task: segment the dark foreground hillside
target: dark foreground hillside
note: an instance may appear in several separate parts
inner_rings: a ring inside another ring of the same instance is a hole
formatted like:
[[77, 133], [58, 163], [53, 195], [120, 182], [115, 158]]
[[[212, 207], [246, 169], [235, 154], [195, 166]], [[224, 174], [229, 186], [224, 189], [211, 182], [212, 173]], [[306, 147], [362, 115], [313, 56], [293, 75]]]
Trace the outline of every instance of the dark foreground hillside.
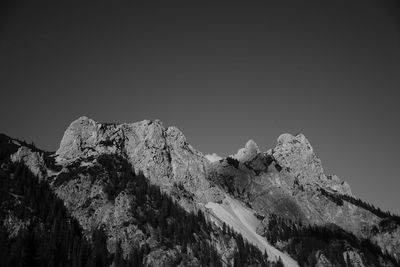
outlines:
[[[361, 239], [350, 233], [334, 225], [326, 226], [305, 226], [298, 222], [294, 222], [287, 220], [275, 215], [271, 215], [268, 226], [264, 230], [264, 235], [273, 245], [278, 246], [289, 253], [298, 262], [299, 266], [315, 266], [320, 255], [324, 255], [328, 261], [336, 266], [354, 266], [353, 262], [357, 262], [358, 260], [368, 266], [399, 266], [398, 261], [393, 257], [387, 253], [383, 253], [380, 248], [368, 239]], [[354, 254], [350, 251], [358, 251], [360, 258], [356, 260]]]
[[[28, 168], [21, 163], [12, 163], [9, 159], [9, 153], [14, 150], [12, 146], [1, 146], [0, 193], [0, 254], [2, 266], [111, 266], [142, 266], [147, 256], [155, 250], [173, 251], [178, 254], [174, 256], [175, 262], [171, 262], [171, 266], [219, 266], [223, 265], [214, 245], [213, 239], [232, 240], [236, 245], [233, 262], [233, 266], [279, 266], [280, 262], [272, 264], [267, 262], [267, 256], [255, 247], [244, 241], [242, 237], [225, 226], [221, 229], [208, 222], [201, 211], [189, 213], [184, 210], [156, 186], [150, 184], [143, 175], [136, 175], [130, 166], [120, 158], [113, 156], [103, 156], [97, 160], [100, 166], [107, 169], [109, 176], [104, 189], [111, 202], [121, 190], [134, 195], [131, 211], [138, 227], [145, 235], [155, 237], [157, 245], [146, 243], [139, 247], [132, 247], [129, 255], [125, 255], [119, 245], [114, 253], [109, 253], [107, 246], [107, 236], [105, 231], [100, 227], [89, 234], [84, 233], [78, 222], [70, 216], [62, 201], [54, 193], [46, 181], [41, 181], [30, 172]], [[64, 181], [73, 178], [65, 176], [61, 177]], [[123, 168], [124, 174], [119, 173]]]

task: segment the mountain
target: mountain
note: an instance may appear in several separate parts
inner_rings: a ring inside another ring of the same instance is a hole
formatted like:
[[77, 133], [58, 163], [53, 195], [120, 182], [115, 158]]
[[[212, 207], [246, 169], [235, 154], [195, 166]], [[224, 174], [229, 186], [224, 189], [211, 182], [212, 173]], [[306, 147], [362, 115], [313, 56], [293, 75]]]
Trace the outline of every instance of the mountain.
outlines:
[[[62, 221], [74, 222], [74, 232], [62, 232], [67, 236], [76, 236], [76, 243], [58, 253], [69, 254], [58, 263], [63, 266], [109, 265], [118, 266], [308, 266], [398, 266], [400, 255], [400, 218], [353, 197], [349, 185], [333, 175], [325, 175], [320, 160], [304, 135], [283, 134], [278, 139], [277, 146], [262, 153], [252, 139], [234, 155], [224, 158], [214, 155], [204, 155], [188, 144], [184, 135], [175, 127], [164, 127], [159, 120], [120, 124], [100, 123], [86, 117], [81, 117], [70, 124], [65, 132], [58, 149], [55, 153], [45, 152], [33, 146], [6, 136], [1, 135], [1, 172], [4, 182], [2, 187], [5, 197], [2, 201], [0, 216], [5, 249], [12, 251], [18, 248], [19, 241], [31, 235], [32, 245], [46, 238], [52, 230], [44, 231], [42, 225], [47, 225], [50, 229]], [[32, 196], [21, 189], [27, 179], [35, 180], [29, 187], [40, 188], [65, 211], [54, 223], [51, 219], [54, 215], [43, 214], [49, 204], [37, 197], [30, 202], [20, 200]], [[33, 245], [24, 249], [35, 255], [45, 255], [31, 249]], [[15, 211], [20, 206], [31, 213]], [[9, 253], [11, 262], [15, 262], [15, 253]], [[15, 170], [27, 167], [24, 175]], [[37, 208], [30, 206], [32, 201], [37, 204]]]
[[[283, 134], [278, 139], [276, 147], [265, 152], [261, 152], [255, 142], [251, 140], [241, 149], [236, 154], [212, 163], [208, 172], [208, 178], [221, 186], [224, 190], [250, 207], [262, 221], [257, 228], [257, 233], [268, 238], [270, 242], [285, 251], [291, 251], [291, 255], [297, 258], [304, 252], [290, 247], [296, 245], [304, 245], [304, 242], [299, 242], [296, 238], [304, 239], [304, 236], [317, 235], [315, 242], [323, 241], [326, 243], [312, 248], [318, 251], [313, 255], [321, 259], [318, 249], [330, 250], [332, 246], [341, 246], [339, 250], [346, 262], [348, 254], [350, 258], [358, 258], [357, 263], [366, 261], [357, 252], [362, 247], [359, 243], [371, 248], [371, 252], [376, 251], [382, 251], [398, 260], [400, 249], [400, 218], [364, 202], [352, 195], [350, 187], [346, 182], [340, 180], [337, 176], [324, 174], [321, 162], [314, 152], [312, 147], [304, 135]], [[325, 242], [326, 235], [332, 237], [341, 236], [339, 242]], [[385, 263], [375, 261], [378, 267]], [[323, 236], [319, 237], [319, 231], [323, 231]], [[364, 256], [370, 253], [363, 251]], [[330, 265], [324, 262], [323, 266]]]

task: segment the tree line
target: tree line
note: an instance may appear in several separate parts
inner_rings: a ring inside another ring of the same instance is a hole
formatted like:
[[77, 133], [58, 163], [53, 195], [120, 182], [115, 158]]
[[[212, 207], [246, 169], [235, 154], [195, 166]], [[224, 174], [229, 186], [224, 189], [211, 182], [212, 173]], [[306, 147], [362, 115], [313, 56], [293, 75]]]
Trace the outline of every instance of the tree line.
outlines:
[[343, 266], [347, 267], [351, 265], [348, 260], [343, 258], [343, 253], [349, 250], [357, 251], [363, 258], [364, 264], [372, 266], [381, 266], [381, 260], [391, 263], [395, 266], [399, 266], [399, 262], [386, 252], [384, 254], [380, 248], [368, 239], [359, 239], [353, 234], [346, 231], [335, 225], [326, 226], [304, 225], [300, 222], [295, 222], [273, 214], [269, 217], [268, 226], [264, 235], [273, 245], [283, 244], [283, 249], [287, 251], [292, 257], [296, 259], [300, 266], [315, 266], [317, 260], [315, 256], [318, 251], [322, 252], [330, 262], [337, 266]]
[[385, 219], [389, 219], [396, 223], [396, 224], [400, 225], [400, 217], [391, 213], [391, 212], [387, 211], [383, 211], [378, 207], [376, 207], [372, 204], [368, 203], [364, 201], [359, 198], [356, 198], [352, 196], [344, 194], [332, 193], [322, 188], [318, 189], [321, 193], [332, 201], [336, 203], [337, 205], [341, 206], [345, 203], [342, 201], [346, 201], [357, 206], [367, 210], [379, 217]]

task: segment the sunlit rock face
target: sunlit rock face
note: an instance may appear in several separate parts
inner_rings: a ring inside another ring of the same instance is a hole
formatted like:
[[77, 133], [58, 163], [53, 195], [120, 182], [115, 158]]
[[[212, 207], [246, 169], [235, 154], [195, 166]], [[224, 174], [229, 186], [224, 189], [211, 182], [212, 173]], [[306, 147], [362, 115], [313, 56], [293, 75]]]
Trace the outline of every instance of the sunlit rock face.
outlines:
[[259, 149], [257, 145], [253, 140], [249, 140], [246, 144], [244, 148], [239, 149], [239, 151], [233, 157], [242, 162], [246, 162], [250, 161], [259, 153], [260, 153]]
[[315, 267], [334, 267], [334, 265], [326, 258], [324, 254], [319, 251], [318, 251], [315, 256], [317, 261], [317, 264], [316, 262]]
[[43, 156], [42, 154], [24, 146], [20, 146], [17, 152], [11, 155], [11, 161], [16, 162], [21, 162], [25, 164], [29, 168], [32, 173], [41, 179], [43, 179], [47, 174], [44, 161]]
[[375, 228], [374, 226], [370, 232], [370, 237], [373, 242], [377, 244], [386, 251], [392, 255], [395, 255], [397, 259], [400, 259], [400, 226], [394, 222], [389, 220], [383, 219], [379, 223]]
[[211, 162], [213, 162], [218, 161], [222, 159], [223, 158], [215, 153], [212, 154], [207, 154], [206, 153], [205, 158]]
[[357, 252], [353, 251], [349, 250], [351, 251], [345, 251], [347, 252], [343, 253], [343, 258], [344, 258], [347, 265], [357, 267], [362, 267], [366, 266], [364, 265], [361, 257]]
[[[257, 209], [266, 213], [273, 212], [294, 220], [302, 219], [307, 222], [313, 222], [324, 223], [325, 215], [321, 217], [319, 209], [319, 202], [324, 202], [324, 198], [317, 190], [321, 188], [334, 192], [345, 194], [351, 194], [350, 186], [342, 182], [335, 176], [325, 176], [320, 159], [316, 155], [312, 147], [304, 135], [300, 134], [294, 136], [290, 134], [283, 134], [278, 139], [276, 147], [265, 152], [261, 152], [257, 145], [252, 139], [232, 157], [237, 163], [228, 158], [212, 163], [209, 170], [211, 180], [216, 181], [251, 204]], [[235, 186], [234, 190], [228, 186]]]
[[127, 158], [137, 172], [142, 172], [153, 182], [167, 190], [176, 183], [182, 183], [187, 190], [194, 194], [195, 202], [207, 203], [209, 201], [219, 201], [221, 197], [220, 192], [217, 188], [210, 185], [205, 172], [209, 162], [203, 155], [186, 142], [185, 136], [175, 127], [165, 128], [159, 120], [152, 121], [146, 120], [135, 123], [113, 124], [98, 123], [86, 117], [82, 117], [71, 123], [65, 132], [59, 148], [56, 153], [58, 162], [62, 163], [105, 153], [120, 154]]
[[[321, 225], [334, 224], [361, 237], [370, 237], [371, 229], [382, 221], [379, 217], [367, 210], [345, 201], [339, 204], [323, 194], [323, 190], [332, 194], [347, 195], [352, 195], [350, 187], [347, 183], [342, 181], [335, 175], [325, 175], [321, 162], [307, 138], [302, 134], [293, 135], [289, 134], [283, 134], [278, 138], [276, 147], [265, 152], [261, 152], [255, 142], [251, 140], [233, 156], [209, 164], [209, 179], [219, 184], [222, 188], [249, 205], [259, 214], [268, 218], [268, 214], [273, 213], [281, 217], [296, 221], [300, 220], [304, 223]], [[400, 236], [395, 228], [392, 237], [386, 230], [373, 236], [381, 247], [396, 254], [399, 250], [395, 239]], [[258, 231], [263, 232], [269, 220], [265, 218]]]
[[321, 179], [323, 175], [323, 170], [321, 162], [314, 152], [310, 144], [303, 134], [299, 134], [295, 136], [288, 134], [281, 134], [278, 139], [276, 147], [272, 150], [272, 155], [276, 162], [282, 167], [284, 172], [287, 172], [301, 183], [305, 185], [308, 184], [313, 184]]
[[291, 176], [298, 182], [304, 186], [310, 186], [314, 187], [317, 185], [323, 188], [334, 191], [338, 193], [351, 195], [351, 190], [349, 185], [345, 182], [341, 182], [336, 175], [330, 176], [325, 176], [321, 161], [314, 152], [313, 148], [305, 136], [301, 133], [294, 136], [290, 134], [283, 134], [279, 136], [276, 147], [271, 152], [271, 154], [277, 163], [282, 167], [283, 171], [287, 173]]
[[[134, 123], [113, 124], [99, 123], [86, 117], [81, 117], [70, 124], [64, 135], [59, 148], [56, 152], [56, 162], [63, 167], [62, 173], [71, 173], [71, 167], [76, 165], [85, 167], [96, 166], [98, 156], [107, 154], [118, 155], [132, 165], [137, 173], [142, 172], [150, 181], [158, 186], [172, 197], [183, 207], [189, 211], [197, 210], [200, 206], [209, 202], [220, 202], [224, 196], [221, 189], [211, 184], [207, 178], [206, 171], [209, 162], [203, 155], [188, 144], [185, 137], [177, 127], [166, 127], [158, 120], [153, 121], [147, 120]], [[104, 182], [108, 174], [101, 170], [94, 175], [89, 172], [78, 171], [75, 178], [58, 185], [53, 183], [54, 188], [57, 194], [64, 202], [67, 208], [82, 226], [88, 234], [101, 225], [105, 228], [108, 234], [108, 247], [110, 251], [115, 251], [117, 242], [120, 241], [123, 251], [129, 251], [130, 246], [139, 246], [148, 241], [141, 231], [135, 225], [135, 220], [129, 211], [132, 195], [124, 194], [119, 194], [114, 201], [110, 201], [104, 191]], [[166, 255], [164, 250], [159, 253], [155, 250], [146, 260], [149, 266], [160, 266], [159, 263], [170, 260], [174, 253]]]

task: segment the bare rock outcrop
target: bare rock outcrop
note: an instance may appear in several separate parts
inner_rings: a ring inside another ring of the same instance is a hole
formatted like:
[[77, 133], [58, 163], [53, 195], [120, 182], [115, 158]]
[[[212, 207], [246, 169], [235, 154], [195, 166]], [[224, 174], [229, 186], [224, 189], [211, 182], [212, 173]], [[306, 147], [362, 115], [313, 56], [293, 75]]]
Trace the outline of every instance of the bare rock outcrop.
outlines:
[[400, 259], [400, 226], [394, 222], [389, 220], [383, 219], [376, 226], [372, 228], [371, 235], [370, 237], [372, 241], [380, 246], [383, 250], [388, 252], [389, 254], [393, 255], [398, 259]]
[[21, 162], [25, 164], [30, 170], [33, 174], [42, 179], [47, 176], [47, 169], [46, 171], [43, 155], [38, 152], [34, 151], [33, 151], [29, 148], [25, 146], [20, 146], [16, 153], [12, 154], [10, 158], [12, 162]]
[[282, 168], [283, 172], [287, 172], [291, 176], [297, 181], [304, 186], [309, 186], [314, 187], [317, 185], [324, 188], [332, 190], [339, 193], [351, 195], [350, 186], [345, 182], [342, 183], [336, 175], [330, 176], [325, 175], [324, 172], [321, 161], [314, 152], [313, 148], [305, 136], [301, 133], [294, 136], [290, 134], [283, 134], [278, 137], [277, 145], [271, 152], [271, 154], [275, 160]]
[[86, 117], [80, 117], [69, 126], [64, 135], [59, 148], [56, 153], [58, 163], [65, 164], [75, 160], [105, 153], [121, 154], [127, 158], [137, 172], [142, 172], [153, 182], [169, 192], [174, 183], [180, 183], [195, 196], [195, 202], [207, 203], [209, 201], [219, 201], [222, 197], [219, 189], [210, 185], [206, 177], [206, 171], [209, 161], [205, 159], [203, 155], [186, 142], [185, 136], [175, 127], [164, 128], [161, 122], [157, 120], [153, 121], [145, 120], [137, 123], [111, 124], [98, 123]]
[[260, 151], [257, 145], [253, 140], [249, 140], [245, 145], [245, 147], [238, 150], [238, 151], [233, 157], [240, 161], [245, 162], [251, 161]]
[[3, 223], [3, 225], [7, 231], [9, 238], [15, 238], [21, 232], [22, 232], [28, 228], [30, 224], [30, 221], [24, 221], [18, 218], [12, 214], [8, 214], [4, 220]]
[[307, 138], [302, 134], [293, 135], [289, 134], [282, 134], [278, 139], [276, 147], [265, 152], [261, 152], [255, 142], [251, 140], [230, 159], [226, 158], [209, 164], [209, 179], [220, 185], [225, 190], [249, 205], [259, 214], [265, 217], [258, 230], [261, 234], [268, 226], [268, 214], [275, 214], [280, 217], [295, 221], [299, 220], [306, 224], [326, 225], [332, 223], [362, 238], [372, 238], [384, 250], [398, 257], [399, 251], [398, 247], [399, 227], [395, 227], [391, 230], [375, 230], [382, 220], [379, 216], [367, 209], [348, 201], [341, 200], [340, 196], [352, 197], [350, 186], [335, 175], [325, 175], [321, 161], [317, 156]]
[[343, 253], [343, 257], [345, 261], [348, 266], [361, 267], [365, 267], [365, 265], [364, 265], [361, 257], [357, 252], [349, 250]]
[[172, 250], [166, 250], [158, 249], [149, 253], [144, 260], [144, 266], [153, 267], [157, 267], [161, 266], [166, 267], [177, 265], [175, 264], [178, 260], [178, 255], [177, 251], [170, 249]]
[[316, 262], [315, 267], [334, 267], [334, 265], [328, 260], [324, 254], [319, 251], [318, 251], [315, 256], [317, 261], [317, 264]]
[[[95, 229], [99, 227], [104, 227], [108, 235], [108, 249], [114, 252], [119, 241], [124, 254], [133, 246], [139, 247], [144, 243], [151, 243], [135, 225], [135, 220], [132, 216], [130, 203], [133, 196], [122, 192], [116, 196], [114, 201], [110, 201], [107, 194], [104, 190], [104, 183], [108, 174], [102, 171], [95, 171], [98, 157], [102, 155], [117, 155], [128, 162], [137, 173], [141, 172], [153, 183], [172, 196], [187, 210], [197, 210], [197, 203], [207, 203], [211, 201], [219, 201], [222, 197], [222, 191], [217, 187], [211, 185], [207, 178], [206, 169], [209, 162], [203, 155], [188, 144], [184, 135], [175, 127], [165, 128], [159, 120], [152, 121], [146, 120], [135, 123], [111, 124], [99, 123], [86, 117], [82, 117], [71, 123], [65, 132], [59, 148], [56, 153], [56, 162], [63, 166], [63, 170], [57, 175], [53, 184], [57, 194], [64, 202], [67, 208], [78, 221], [88, 235]], [[154, 251], [147, 259], [149, 266], [162, 266], [157, 264], [165, 261], [165, 267], [169, 265], [174, 250], [169, 251]], [[184, 190], [185, 194], [176, 194], [177, 188]], [[67, 182], [63, 177], [64, 172], [66, 177], [75, 177]], [[91, 167], [91, 171], [84, 170]]]

